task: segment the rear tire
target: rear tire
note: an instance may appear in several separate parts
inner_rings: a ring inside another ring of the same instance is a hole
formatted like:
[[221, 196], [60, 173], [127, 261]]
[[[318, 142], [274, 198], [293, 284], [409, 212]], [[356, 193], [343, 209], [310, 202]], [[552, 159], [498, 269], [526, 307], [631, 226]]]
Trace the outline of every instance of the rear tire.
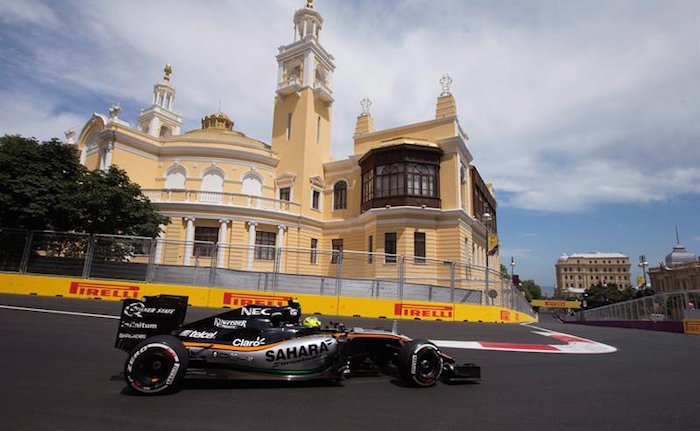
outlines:
[[137, 392], [144, 394], [163, 394], [175, 392], [180, 388], [188, 365], [188, 352], [180, 340], [170, 335], [158, 335], [147, 339], [138, 344], [131, 352], [126, 360], [124, 373], [128, 385]]
[[413, 340], [403, 346], [399, 354], [397, 363], [399, 374], [404, 382], [410, 386], [417, 387], [427, 387], [432, 386], [439, 380], [443, 367], [443, 360], [439, 350], [434, 344], [427, 340]]

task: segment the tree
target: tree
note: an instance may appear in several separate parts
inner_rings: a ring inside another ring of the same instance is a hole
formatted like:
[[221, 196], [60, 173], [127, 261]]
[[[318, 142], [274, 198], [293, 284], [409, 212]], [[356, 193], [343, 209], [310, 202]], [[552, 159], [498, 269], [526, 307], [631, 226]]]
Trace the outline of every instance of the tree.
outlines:
[[56, 139], [40, 143], [34, 138], [24, 138], [18, 135], [12, 136], [6, 135], [0, 138], [0, 227], [19, 227], [29, 229], [38, 229], [71, 230], [73, 210], [65, 201], [66, 191], [76, 184], [85, 173], [85, 169], [81, 166], [74, 147], [65, 145]]
[[159, 225], [167, 223], [167, 218], [158, 214], [152, 204], [143, 194], [139, 185], [131, 182], [125, 171], [112, 166], [107, 172], [97, 171], [86, 172], [81, 181], [76, 185], [75, 192], [67, 198], [75, 211], [74, 229], [90, 233], [97, 233], [144, 236], [153, 238], [159, 234]]
[[500, 268], [500, 274], [502, 279], [509, 279], [511, 278], [509, 273], [507, 267], [501, 263]]
[[37, 230], [46, 229], [51, 230], [156, 237], [159, 232], [159, 225], [167, 223], [167, 218], [159, 215], [154, 207], [142, 193], [138, 185], [131, 182], [125, 172], [113, 166], [107, 172], [87, 171], [80, 163], [75, 147], [63, 144], [57, 138], [40, 143], [35, 139], [6, 135], [0, 138], [0, 227], [14, 227]]
[[586, 308], [593, 308], [614, 303], [628, 300], [635, 297], [636, 292], [629, 288], [622, 290], [618, 288], [617, 284], [613, 283], [604, 285], [600, 282], [590, 287], [584, 292], [584, 296], [586, 299]]
[[530, 303], [534, 299], [542, 299], [542, 291], [540, 286], [534, 282], [534, 280], [529, 279], [527, 280], [521, 280], [519, 289], [525, 293], [526, 298]]

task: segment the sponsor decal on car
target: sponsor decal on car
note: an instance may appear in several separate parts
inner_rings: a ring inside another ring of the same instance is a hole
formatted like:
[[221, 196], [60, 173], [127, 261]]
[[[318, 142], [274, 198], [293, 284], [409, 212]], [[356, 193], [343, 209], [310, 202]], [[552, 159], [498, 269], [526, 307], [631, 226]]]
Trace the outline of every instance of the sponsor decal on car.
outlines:
[[109, 284], [86, 282], [71, 282], [69, 290], [69, 293], [80, 296], [94, 298], [94, 297], [107, 298], [133, 298], [137, 299], [139, 295], [140, 286], [116, 284]]
[[303, 361], [320, 356], [325, 352], [329, 352], [329, 349], [326, 341], [323, 341], [305, 345], [268, 350], [265, 355], [267, 362], [276, 362], [280, 365]]
[[214, 326], [224, 329], [235, 329], [241, 327], [246, 328], [247, 320], [230, 320], [226, 319], [216, 318], [214, 320]]
[[121, 339], [146, 339], [148, 335], [144, 334], [140, 334], [124, 333], [119, 333], [118, 337]]
[[394, 307], [395, 315], [396, 316], [426, 318], [437, 318], [448, 319], [453, 317], [453, 306], [449, 305], [410, 304], [401, 303], [396, 302]]
[[256, 339], [254, 340], [250, 340], [238, 338], [239, 339], [234, 339], [232, 343], [233, 346], [242, 347], [257, 347], [265, 344], [265, 338], [263, 337], [256, 337]]
[[125, 328], [138, 329], [157, 329], [158, 325], [154, 323], [136, 322], [124, 321], [122, 322], [121, 323], [121, 327]]
[[137, 317], [142, 318], [144, 314], [160, 314], [171, 315], [175, 313], [176, 309], [168, 308], [161, 308], [145, 307], [145, 304], [140, 301], [127, 305], [124, 309], [124, 314], [129, 317]]
[[242, 315], [251, 316], [258, 316], [262, 315], [263, 316], [267, 316], [271, 315], [271, 309], [269, 308], [253, 308], [245, 307], [241, 309], [241, 313]]
[[206, 331], [188, 330], [182, 330], [179, 335], [185, 337], [191, 338], [208, 339], [212, 339], [216, 337], [218, 331], [210, 332]]
[[505, 310], [501, 310], [500, 315], [500, 319], [503, 321], [510, 321], [510, 312]]
[[283, 306], [287, 305], [288, 300], [292, 299], [292, 297], [286, 296], [277, 296], [273, 297], [265, 295], [247, 294], [243, 294], [228, 292], [224, 292], [223, 304], [235, 307], [242, 307], [248, 305], [254, 305]]

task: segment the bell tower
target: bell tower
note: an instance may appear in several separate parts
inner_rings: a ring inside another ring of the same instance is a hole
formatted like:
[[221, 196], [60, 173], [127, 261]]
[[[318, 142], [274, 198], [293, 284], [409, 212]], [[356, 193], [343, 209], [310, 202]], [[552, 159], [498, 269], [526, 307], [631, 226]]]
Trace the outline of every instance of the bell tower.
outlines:
[[323, 187], [323, 163], [330, 161], [330, 146], [332, 103], [331, 77], [335, 67], [333, 63], [334, 58], [321, 45], [319, 41], [323, 20], [321, 16], [313, 7], [313, 0], [308, 0], [306, 6], [296, 12], [293, 19], [294, 27], [294, 38], [292, 43], [280, 47], [277, 57], [278, 73], [271, 143], [272, 149], [279, 155], [278, 175], [295, 174], [293, 200], [300, 203], [304, 212], [313, 216], [314, 205], [312, 197], [313, 191]]
[[165, 137], [180, 134], [182, 123], [182, 119], [180, 115], [176, 114], [173, 110], [175, 94], [175, 89], [170, 83], [170, 76], [172, 72], [171, 64], [167, 64], [164, 69], [164, 76], [163, 81], [158, 82], [154, 85], [152, 106], [146, 109], [142, 109], [137, 120], [139, 130], [152, 136], [157, 137]]

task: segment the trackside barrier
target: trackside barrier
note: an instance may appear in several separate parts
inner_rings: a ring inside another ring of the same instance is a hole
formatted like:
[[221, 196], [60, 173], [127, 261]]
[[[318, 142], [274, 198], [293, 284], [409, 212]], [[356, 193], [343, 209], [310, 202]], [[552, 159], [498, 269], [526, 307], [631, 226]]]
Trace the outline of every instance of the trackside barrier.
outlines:
[[316, 295], [308, 294], [277, 292], [253, 292], [247, 290], [213, 287], [199, 287], [126, 281], [104, 281], [75, 278], [0, 273], [0, 293], [5, 293], [92, 299], [115, 300], [161, 294], [188, 295], [190, 305], [218, 308], [226, 307], [235, 308], [250, 304], [261, 304], [278, 305], [285, 304], [288, 299], [295, 298], [301, 303], [304, 312], [324, 315], [355, 316], [375, 318], [453, 321], [516, 323], [533, 322], [534, 318], [524, 313], [495, 306], [485, 306], [474, 304], [459, 304], [390, 299]]

